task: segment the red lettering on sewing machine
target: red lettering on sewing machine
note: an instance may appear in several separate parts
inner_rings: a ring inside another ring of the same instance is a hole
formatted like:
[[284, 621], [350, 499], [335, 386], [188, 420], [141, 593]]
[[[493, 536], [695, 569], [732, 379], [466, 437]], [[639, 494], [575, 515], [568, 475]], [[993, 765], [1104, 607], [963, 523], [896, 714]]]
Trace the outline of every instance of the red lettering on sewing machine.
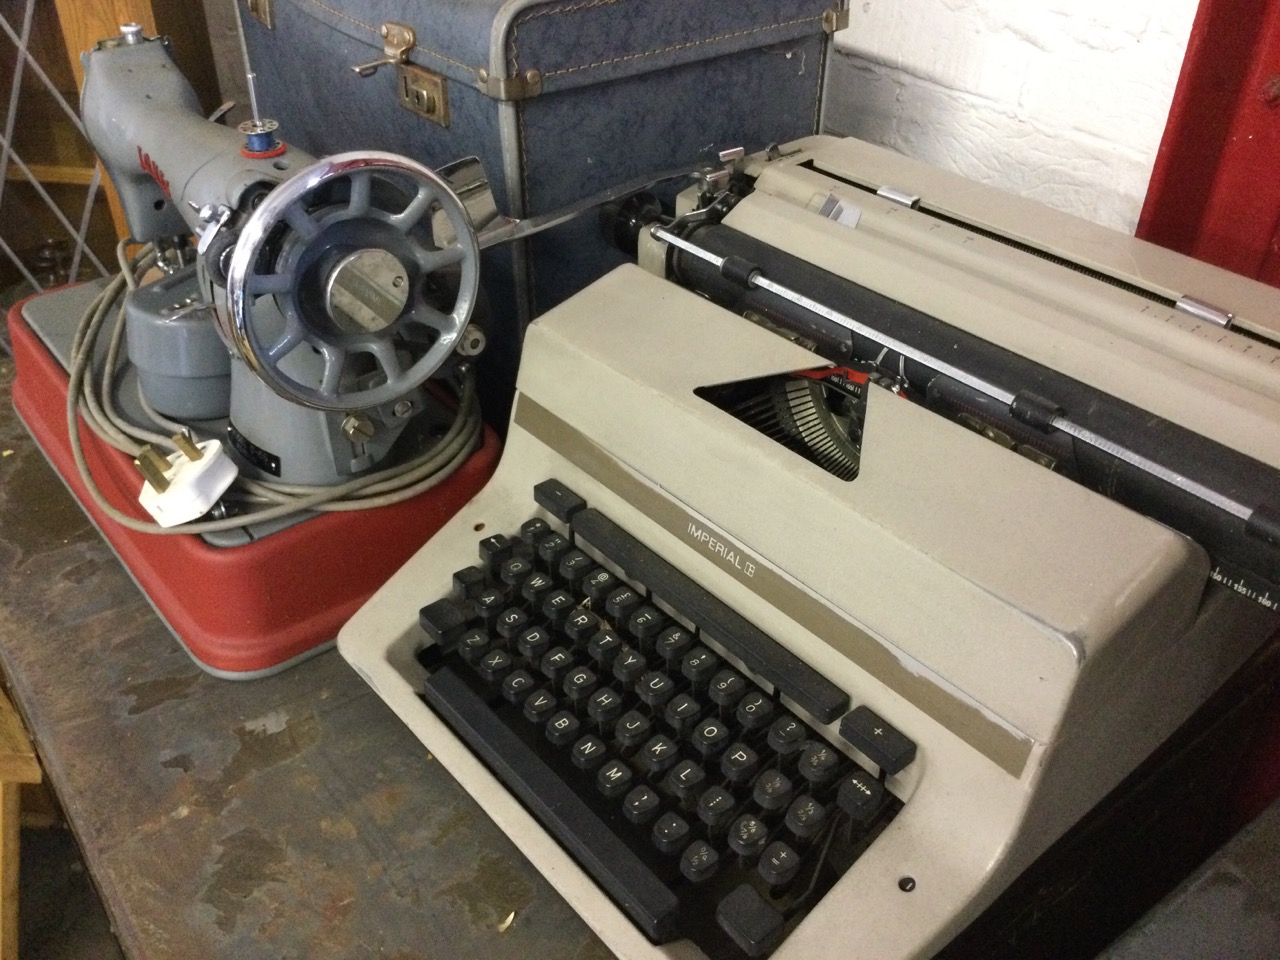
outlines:
[[152, 177], [162, 189], [165, 195], [171, 199], [170, 185], [163, 172], [151, 157], [138, 146], [137, 151], [141, 169]]

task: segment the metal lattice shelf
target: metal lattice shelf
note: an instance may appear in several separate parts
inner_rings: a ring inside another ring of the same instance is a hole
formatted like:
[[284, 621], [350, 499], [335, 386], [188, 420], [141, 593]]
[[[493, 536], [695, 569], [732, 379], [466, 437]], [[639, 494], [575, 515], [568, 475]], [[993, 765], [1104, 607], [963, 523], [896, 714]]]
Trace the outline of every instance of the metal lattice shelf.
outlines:
[[[27, 164], [13, 146], [24, 82], [29, 74], [37, 78], [65, 116], [65, 120], [80, 138], [84, 140], [84, 128], [78, 116], [30, 50], [37, 0], [25, 0], [20, 27], [16, 29], [8, 16], [0, 12], [0, 28], [16, 50], [9, 97], [0, 138], [0, 224], [8, 222], [4, 203], [6, 190], [12, 182], [26, 182], [35, 192], [73, 244], [68, 275], [73, 278], [80, 277], [82, 262], [86, 262], [101, 275], [106, 275], [106, 268], [90, 247], [87, 240], [91, 218], [101, 183], [100, 169], [96, 165], [87, 167], [52, 164]], [[45, 184], [68, 184], [88, 187], [78, 224], [72, 222], [50, 195]], [[41, 282], [12, 248], [4, 236], [0, 234], [0, 249], [35, 292], [44, 289]]]

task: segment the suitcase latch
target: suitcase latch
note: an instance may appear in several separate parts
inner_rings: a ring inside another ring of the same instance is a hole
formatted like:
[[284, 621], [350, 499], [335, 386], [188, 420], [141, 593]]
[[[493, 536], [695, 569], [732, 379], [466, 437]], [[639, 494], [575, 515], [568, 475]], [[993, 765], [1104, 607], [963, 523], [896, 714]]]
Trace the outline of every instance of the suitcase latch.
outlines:
[[441, 126], [448, 127], [450, 122], [447, 83], [445, 76], [414, 64], [404, 63], [396, 65], [398, 98], [401, 106]]
[[375, 61], [353, 66], [352, 70], [362, 77], [372, 77], [383, 65], [407, 64], [410, 52], [416, 43], [416, 32], [407, 25], [391, 22], [382, 24], [380, 32], [384, 42], [384, 55]]
[[372, 77], [382, 66], [394, 66], [396, 70], [396, 89], [399, 105], [442, 126], [449, 126], [447, 82], [444, 76], [409, 62], [409, 55], [416, 43], [416, 32], [409, 26], [393, 22], [383, 23], [380, 31], [384, 41], [384, 55], [377, 60], [351, 67], [361, 77]]

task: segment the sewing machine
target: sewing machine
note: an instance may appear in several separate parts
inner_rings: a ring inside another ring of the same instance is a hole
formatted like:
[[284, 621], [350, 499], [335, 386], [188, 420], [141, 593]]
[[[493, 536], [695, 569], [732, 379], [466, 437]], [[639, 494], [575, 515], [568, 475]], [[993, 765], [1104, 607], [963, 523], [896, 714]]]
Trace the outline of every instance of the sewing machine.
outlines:
[[86, 54], [82, 107], [87, 133], [120, 195], [135, 244], [148, 244], [120, 281], [37, 298], [13, 324], [18, 373], [14, 402], [46, 453], [192, 656], [210, 672], [240, 679], [279, 669], [331, 642], [338, 626], [389, 572], [479, 488], [497, 460], [498, 440], [482, 427], [475, 394], [474, 360], [484, 347], [476, 237], [469, 212], [439, 174], [403, 157], [372, 152], [315, 159], [276, 138], [276, 123], [256, 115], [236, 130], [204, 118], [192, 89], [170, 59], [167, 41], [130, 24]]

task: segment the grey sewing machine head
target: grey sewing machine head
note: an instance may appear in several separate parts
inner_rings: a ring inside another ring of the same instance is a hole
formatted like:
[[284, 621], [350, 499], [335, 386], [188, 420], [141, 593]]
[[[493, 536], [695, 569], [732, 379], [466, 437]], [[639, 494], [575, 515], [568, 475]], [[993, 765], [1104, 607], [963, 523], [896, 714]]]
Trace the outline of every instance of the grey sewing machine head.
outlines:
[[[447, 375], [484, 347], [484, 333], [470, 323], [478, 292], [478, 248], [470, 220], [458, 198], [438, 174], [404, 157], [372, 152], [317, 159], [275, 140], [275, 122], [256, 117], [236, 130], [205, 120], [194, 92], [170, 59], [165, 39], [143, 37], [137, 25], [125, 25], [121, 36], [100, 42], [86, 57], [82, 108], [88, 133], [121, 197], [134, 240], [156, 243], [167, 278], [131, 293], [127, 307], [129, 352], [138, 367], [144, 397], [159, 413], [181, 419], [230, 417], [229, 435], [247, 470], [303, 484], [333, 484], [386, 460], [396, 439], [424, 406], [423, 383]], [[198, 236], [194, 258], [184, 239]]]

